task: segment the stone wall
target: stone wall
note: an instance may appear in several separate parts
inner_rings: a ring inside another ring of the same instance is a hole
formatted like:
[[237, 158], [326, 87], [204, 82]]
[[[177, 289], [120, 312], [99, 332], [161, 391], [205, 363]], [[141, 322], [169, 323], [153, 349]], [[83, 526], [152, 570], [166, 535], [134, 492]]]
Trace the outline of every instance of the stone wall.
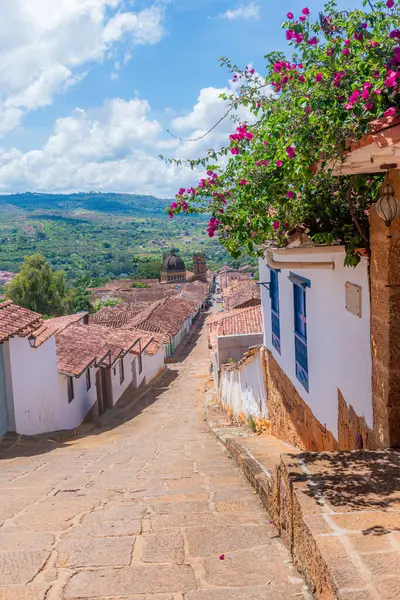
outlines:
[[337, 449], [337, 443], [332, 434], [317, 420], [308, 406], [302, 399], [289, 379], [272, 356], [271, 352], [267, 349], [267, 359], [265, 363], [265, 369], [267, 376], [267, 395], [268, 414], [271, 421], [271, 433], [278, 438], [301, 449], [310, 451], [333, 450]]
[[[373, 396], [374, 430], [379, 447], [400, 447], [400, 441], [400, 218], [395, 219], [389, 228], [378, 216], [374, 206], [369, 209], [370, 229], [371, 261], [370, 273], [371, 283], [371, 338], [372, 360], [372, 386]], [[400, 198], [400, 170], [389, 171], [389, 182], [393, 185], [397, 198]]]
[[311, 410], [299, 395], [290, 380], [282, 370], [268, 349], [265, 367], [267, 378], [267, 405], [269, 418], [271, 422], [271, 433], [278, 438], [303, 450], [312, 451], [354, 450], [364, 448], [375, 449], [377, 444], [374, 432], [367, 425], [364, 418], [357, 415], [352, 406], [347, 404], [341, 392], [338, 388], [338, 440], [334, 438], [333, 434], [326, 429], [325, 425], [320, 423], [313, 414]]
[[338, 390], [338, 450], [352, 450], [365, 448], [372, 449], [376, 449], [376, 442], [374, 433], [367, 425], [364, 418], [357, 415], [352, 406], [348, 406], [340, 390]]

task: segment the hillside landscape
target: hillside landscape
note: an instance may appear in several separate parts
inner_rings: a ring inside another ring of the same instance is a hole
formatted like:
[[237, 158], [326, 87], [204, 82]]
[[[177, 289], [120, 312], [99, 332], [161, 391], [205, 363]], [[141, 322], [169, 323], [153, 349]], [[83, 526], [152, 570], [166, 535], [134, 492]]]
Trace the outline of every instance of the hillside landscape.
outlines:
[[[38, 252], [46, 257], [53, 268], [65, 271], [68, 282], [73, 282], [82, 276], [109, 278], [135, 274], [137, 260], [148, 276], [156, 275], [163, 252], [173, 247], [178, 249], [190, 268], [191, 255], [198, 250], [205, 252], [210, 267], [215, 268], [227, 262], [232, 264], [232, 259], [217, 241], [209, 238], [206, 233], [207, 218], [203, 216], [185, 216], [169, 219], [165, 212], [165, 206], [168, 201], [150, 196], [93, 192], [72, 194], [50, 194], [26, 193], [0, 196], [0, 270], [18, 272], [25, 256]], [[239, 261], [233, 261], [235, 267]]]

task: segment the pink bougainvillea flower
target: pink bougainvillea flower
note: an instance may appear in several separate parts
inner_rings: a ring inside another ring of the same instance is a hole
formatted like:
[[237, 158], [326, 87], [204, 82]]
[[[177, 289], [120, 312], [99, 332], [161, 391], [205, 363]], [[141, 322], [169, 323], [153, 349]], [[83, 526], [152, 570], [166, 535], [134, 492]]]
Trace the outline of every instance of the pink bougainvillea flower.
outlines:
[[294, 192], [290, 190], [286, 193], [286, 197], [289, 199], [295, 198], [294, 197]]
[[391, 9], [391, 7], [392, 9], [395, 3], [394, 0], [387, 0], [386, 4], [387, 8]]
[[245, 186], [249, 184], [249, 182], [247, 180], [243, 179], [239, 181], [240, 185]]
[[305, 81], [305, 77], [302, 75], [301, 74], [298, 78], [299, 82], [304, 83]]
[[364, 89], [362, 93], [362, 95], [361, 93], [363, 99], [366, 100], [369, 98], [369, 91], [368, 89]]
[[286, 39], [290, 41], [292, 39], [295, 37], [295, 33], [293, 31], [289, 30], [287, 30], [286, 33]]
[[258, 166], [262, 166], [261, 165], [263, 161], [262, 160], [258, 160], [258, 162], [257, 160], [255, 164]]
[[368, 26], [366, 22], [363, 22], [361, 26], [362, 26], [363, 29], [367, 29]]
[[304, 16], [300, 16], [299, 19], [302, 23], [303, 22], [306, 20], [306, 17]]
[[374, 90], [374, 92], [376, 95], [380, 95], [382, 94], [382, 90], [381, 89], [378, 89]]
[[276, 166], [279, 168], [281, 168], [283, 166], [283, 162], [281, 160], [277, 160], [276, 162]]
[[189, 207], [187, 203], [186, 202], [182, 202], [181, 206], [183, 211], [186, 212], [187, 212], [187, 211]]
[[331, 57], [332, 56], [334, 55], [334, 49], [330, 47], [330, 49], [329, 47], [326, 51], [326, 55]]
[[314, 79], [315, 79], [316, 82], [321, 82], [323, 79], [323, 74], [321, 73], [317, 73]]
[[390, 32], [389, 37], [392, 39], [400, 38], [400, 31], [398, 30], [394, 30]]
[[306, 7], [302, 9], [302, 14], [304, 15], [308, 15], [310, 14], [310, 10]]
[[362, 41], [363, 39], [363, 32], [355, 32], [354, 35], [354, 39], [358, 41]]
[[295, 148], [293, 146], [289, 146], [286, 148], [286, 152], [289, 158], [292, 159], [294, 158], [296, 151], [295, 153]]
[[396, 113], [397, 112], [395, 107], [391, 107], [384, 112], [384, 116], [388, 117], [389, 116], [394, 116]]
[[308, 45], [316, 45], [318, 44], [318, 40], [315, 36], [311, 38], [307, 41]]
[[269, 165], [269, 161], [268, 160], [264, 160], [264, 166], [268, 166]]
[[351, 110], [352, 109], [354, 105], [352, 103], [348, 103], [343, 107], [347, 110]]
[[296, 33], [294, 36], [296, 43], [299, 44], [303, 41], [303, 34], [301, 33]]
[[273, 227], [275, 231], [279, 229], [280, 225], [279, 222], [275, 221], [273, 221]]
[[287, 18], [290, 20], [294, 18], [294, 16], [292, 12], [288, 12], [287, 14]]
[[351, 41], [350, 39], [346, 39], [344, 42], [344, 43], [346, 46], [350, 46], [351, 45]]
[[237, 147], [233, 147], [232, 149], [231, 147], [231, 153], [234, 155], [236, 155], [240, 153], [239, 149]]
[[174, 214], [171, 212], [167, 213], [169, 214], [169, 218], [174, 218]]
[[259, 100], [257, 103], [257, 108], [261, 108], [262, 104], [261, 100], [260, 102]]
[[170, 207], [171, 211], [176, 209], [178, 206], [177, 202], [172, 202], [170, 205]]
[[343, 49], [343, 53], [346, 57], [347, 56], [350, 54], [350, 51], [347, 47]]
[[181, 195], [185, 193], [186, 192], [185, 188], [180, 188], [178, 192], [178, 195]]
[[223, 554], [222, 553], [219, 557], [220, 560], [224, 560], [225, 559], [225, 555]]
[[264, 147], [265, 146], [269, 145], [267, 144], [269, 143], [265, 140], [263, 140]]
[[367, 110], [370, 111], [374, 108], [374, 106], [372, 102], [366, 102], [368, 103], [364, 103], [366, 104], [364, 105]]

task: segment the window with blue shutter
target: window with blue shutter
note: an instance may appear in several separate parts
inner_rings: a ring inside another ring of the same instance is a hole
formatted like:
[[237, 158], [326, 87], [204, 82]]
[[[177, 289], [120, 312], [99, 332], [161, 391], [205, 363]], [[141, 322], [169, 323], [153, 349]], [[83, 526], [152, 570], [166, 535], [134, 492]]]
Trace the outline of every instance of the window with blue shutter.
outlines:
[[271, 312], [272, 345], [277, 351], [277, 352], [281, 353], [280, 335], [280, 327], [279, 304], [279, 297], [278, 274], [279, 271], [270, 269], [270, 290]]
[[306, 299], [306, 288], [311, 286], [309, 280], [303, 278], [291, 273], [289, 279], [293, 282], [294, 300], [294, 319], [295, 353], [295, 364], [296, 376], [308, 393], [309, 390], [309, 378], [308, 363], [307, 340], [307, 322]]

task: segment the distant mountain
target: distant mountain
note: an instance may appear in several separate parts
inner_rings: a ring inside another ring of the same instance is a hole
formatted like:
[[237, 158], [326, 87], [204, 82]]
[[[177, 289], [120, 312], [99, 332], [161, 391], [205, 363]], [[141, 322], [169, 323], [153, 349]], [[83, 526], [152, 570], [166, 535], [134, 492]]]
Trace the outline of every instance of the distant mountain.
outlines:
[[105, 193], [97, 192], [66, 194], [50, 194], [26, 192], [22, 193], [7, 195], [0, 195], [0, 206], [12, 205], [28, 211], [43, 210], [66, 211], [75, 211], [80, 209], [105, 213], [121, 214], [126, 213], [139, 215], [144, 213], [148, 215], [162, 215], [166, 206], [170, 201], [165, 199], [161, 199], [151, 196], [132, 194]]

